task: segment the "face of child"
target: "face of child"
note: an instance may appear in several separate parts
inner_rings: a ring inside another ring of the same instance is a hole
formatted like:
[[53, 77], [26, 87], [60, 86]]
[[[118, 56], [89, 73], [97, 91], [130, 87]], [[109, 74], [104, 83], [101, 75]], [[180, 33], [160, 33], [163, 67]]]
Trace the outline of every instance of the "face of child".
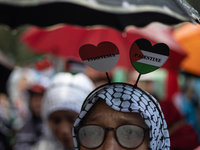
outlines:
[[75, 121], [78, 116], [79, 115], [75, 112], [71, 111], [55, 111], [57, 112], [53, 112], [49, 117], [48, 122], [50, 127], [53, 134], [60, 142], [65, 148], [73, 148], [74, 146], [72, 135], [72, 128]]
[[31, 99], [30, 97], [29, 105], [30, 109], [35, 116], [40, 117], [41, 113], [41, 108], [43, 95], [41, 94], [32, 94]]

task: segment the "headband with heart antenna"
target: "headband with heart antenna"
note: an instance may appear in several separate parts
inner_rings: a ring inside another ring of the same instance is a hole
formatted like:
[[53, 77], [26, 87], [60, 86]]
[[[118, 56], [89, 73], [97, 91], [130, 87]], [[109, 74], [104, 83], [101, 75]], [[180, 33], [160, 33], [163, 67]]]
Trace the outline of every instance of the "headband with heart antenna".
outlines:
[[[146, 39], [140, 38], [135, 41], [131, 46], [129, 54], [130, 56], [130, 61], [132, 65], [139, 74], [135, 84], [133, 85], [136, 89], [137, 88], [137, 84], [139, 81], [141, 75], [144, 74], [154, 71], [162, 66], [167, 60], [169, 56], [169, 52], [170, 52], [169, 48], [166, 44], [162, 43], [155, 44], [153, 47], [151, 44], [151, 42]], [[119, 59], [119, 51], [117, 47], [114, 43], [106, 41], [102, 42], [101, 42], [96, 46], [95, 46], [91, 44], [86, 44], [80, 47], [79, 52], [81, 59], [90, 67], [98, 71], [105, 72], [106, 72], [107, 77], [108, 79], [108, 83], [99, 86], [95, 89], [88, 95], [86, 99], [90, 99], [88, 98], [95, 92], [106, 86], [111, 85], [109, 84], [114, 84], [116, 83], [111, 83], [107, 72], [114, 68], [117, 63]], [[120, 83], [118, 84], [122, 84], [124, 83]]]
[[[142, 74], [146, 74], [156, 70], [162, 66], [167, 60], [169, 56], [170, 51], [168, 46], [166, 44], [162, 43], [158, 43], [153, 46], [149, 40], [142, 38], [135, 40], [131, 46], [129, 54], [130, 56], [130, 61], [132, 65], [139, 74], [139, 75], [134, 86], [137, 87], [137, 83], [139, 82], [140, 77]], [[109, 71], [114, 68], [117, 63], [119, 59], [119, 50], [117, 46], [113, 43], [108, 41], [102, 41], [104, 42], [100, 42], [97, 46], [90, 44], [86, 44], [81, 46], [79, 50], [79, 54], [84, 63], [88, 65], [90, 67], [96, 70], [101, 72], [105, 72], [108, 80], [108, 84], [112, 84], [108, 75], [108, 71]]]
[[149, 148], [152, 149], [161, 148], [170, 149], [170, 143], [169, 136], [165, 119], [159, 104], [157, 100], [150, 94], [136, 86], [141, 75], [151, 72], [157, 69], [163, 65], [166, 61], [169, 55], [169, 49], [167, 45], [160, 43], [153, 46], [151, 44], [148, 40], [144, 39], [137, 39], [132, 45], [130, 51], [130, 61], [132, 65], [136, 70], [139, 74], [136, 82], [134, 85], [127, 83], [123, 83], [115, 82], [111, 83], [107, 73], [109, 71], [116, 65], [119, 58], [119, 51], [116, 45], [113, 43], [105, 41], [100, 43], [96, 46], [88, 44], [81, 46], [79, 52], [80, 56], [85, 63], [92, 68], [99, 71], [106, 73], [108, 78], [108, 83], [99, 86], [91, 92], [86, 98], [82, 105], [81, 111], [77, 119], [74, 124], [73, 132], [73, 136], [76, 149], [78, 150], [80, 145], [79, 146], [78, 138], [74, 130], [78, 127], [82, 126], [84, 121], [82, 122], [83, 119], [99, 99], [103, 99], [105, 103], [113, 109], [117, 111], [124, 112], [134, 112], [139, 113], [151, 131], [149, 134]]

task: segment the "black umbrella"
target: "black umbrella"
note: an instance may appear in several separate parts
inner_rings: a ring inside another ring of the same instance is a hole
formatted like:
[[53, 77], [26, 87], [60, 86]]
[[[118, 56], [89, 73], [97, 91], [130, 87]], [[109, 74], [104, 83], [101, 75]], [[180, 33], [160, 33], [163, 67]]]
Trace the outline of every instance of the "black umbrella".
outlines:
[[152, 22], [160, 22], [165, 24], [172, 25], [177, 24], [183, 22], [199, 22], [200, 18], [198, 12], [192, 7], [184, 0], [53, 0], [29, 1], [20, 0], [16, 1], [8, 1], [0, 2], [0, 24], [5, 24], [11, 27], [11, 28], [15, 28], [21, 25], [28, 24], [34, 25], [42, 27], [50, 26], [55, 24], [62, 23], [84, 26], [98, 25], [102, 25], [109, 26], [115, 28], [119, 30], [124, 30], [127, 26], [132, 25], [139, 27], [143, 27], [147, 25]]

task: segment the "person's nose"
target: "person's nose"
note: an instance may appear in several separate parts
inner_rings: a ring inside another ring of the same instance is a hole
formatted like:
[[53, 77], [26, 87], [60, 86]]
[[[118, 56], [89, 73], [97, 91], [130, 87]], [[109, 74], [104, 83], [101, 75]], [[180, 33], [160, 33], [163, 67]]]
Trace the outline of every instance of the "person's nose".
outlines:
[[113, 130], [108, 130], [106, 135], [105, 140], [101, 147], [101, 150], [122, 150], [123, 149], [118, 143], [116, 140], [115, 135]]
[[63, 135], [70, 135], [72, 131], [71, 132], [72, 128], [72, 125], [66, 121], [63, 121], [60, 126], [59, 129], [60, 127], [60, 133]]

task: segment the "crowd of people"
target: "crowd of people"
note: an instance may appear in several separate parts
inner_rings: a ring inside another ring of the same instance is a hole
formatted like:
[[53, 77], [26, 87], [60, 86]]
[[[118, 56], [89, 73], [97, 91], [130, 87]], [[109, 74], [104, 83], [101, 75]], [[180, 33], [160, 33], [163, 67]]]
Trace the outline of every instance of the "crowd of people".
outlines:
[[[91, 70], [87, 70], [86, 66], [83, 72], [83, 64], [78, 63], [79, 69], [75, 71], [67, 65], [64, 71], [56, 72], [53, 68], [51, 63], [46, 63], [44, 68], [37, 63], [36, 68], [20, 67], [15, 68], [9, 78], [8, 83], [8, 94], [0, 94], [0, 150], [81, 150], [94, 149], [117, 150], [121, 149], [154, 150], [160, 149], [167, 150], [196, 150], [200, 144], [200, 124], [198, 113], [200, 106], [200, 102], [196, 78], [192, 85], [186, 82], [178, 94], [174, 96], [173, 100], [161, 100], [153, 89], [152, 84], [150, 90], [139, 85], [137, 86], [127, 78], [127, 74], [123, 77], [123, 82], [114, 82], [114, 78], [117, 74], [109, 74], [112, 83], [108, 83], [107, 79], [105, 74], [97, 73]], [[78, 64], [71, 62], [74, 66]], [[150, 83], [148, 79], [146, 86]]]

